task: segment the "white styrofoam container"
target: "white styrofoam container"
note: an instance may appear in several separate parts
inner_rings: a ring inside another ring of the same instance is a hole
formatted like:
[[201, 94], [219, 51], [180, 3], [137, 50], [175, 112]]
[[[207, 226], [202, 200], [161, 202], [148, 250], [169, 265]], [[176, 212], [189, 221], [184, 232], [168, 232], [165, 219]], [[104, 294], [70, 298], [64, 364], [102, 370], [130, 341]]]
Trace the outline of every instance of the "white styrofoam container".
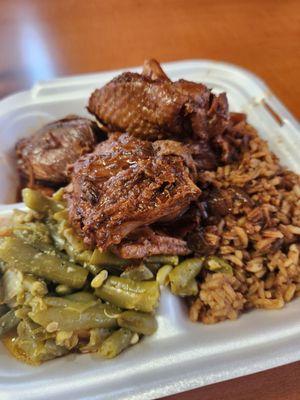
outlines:
[[[39, 367], [31, 367], [16, 361], [0, 344], [0, 400], [55, 400], [63, 398], [75, 400], [114, 399], [152, 399], [267, 369], [300, 359], [299, 337], [300, 333], [300, 299], [293, 302], [280, 311], [269, 311], [257, 310], [243, 315], [235, 322], [228, 321], [211, 326], [190, 323], [185, 307], [181, 300], [171, 295], [167, 290], [163, 290], [158, 315], [159, 328], [156, 334], [111, 361], [104, 361], [90, 355], [73, 355], [45, 363]], [[7, 215], [13, 207], [24, 207], [20, 204], [14, 205], [17, 180], [13, 151], [15, 142], [20, 138], [30, 134], [45, 123], [72, 113], [87, 115], [85, 108], [89, 94], [95, 88], [101, 86], [122, 71], [110, 71], [102, 73], [63, 78], [37, 84], [31, 90], [16, 94], [0, 101], [0, 215]], [[231, 110], [247, 112], [249, 123], [254, 125], [280, 158], [282, 163], [300, 173], [300, 161], [298, 155], [300, 145], [299, 124], [262, 81], [248, 71], [229, 64], [207, 61], [192, 60], [165, 64], [164, 69], [173, 80], [180, 78], [203, 82], [216, 92], [227, 91]], [[280, 118], [274, 117], [274, 111]]]

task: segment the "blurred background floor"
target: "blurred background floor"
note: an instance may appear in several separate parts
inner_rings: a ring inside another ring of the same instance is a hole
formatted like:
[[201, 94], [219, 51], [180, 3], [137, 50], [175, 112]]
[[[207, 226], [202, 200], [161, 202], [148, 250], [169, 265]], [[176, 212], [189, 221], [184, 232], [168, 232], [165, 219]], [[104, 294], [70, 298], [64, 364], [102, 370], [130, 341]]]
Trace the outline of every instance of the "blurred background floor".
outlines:
[[[227, 61], [249, 69], [261, 77], [296, 116], [300, 118], [300, 0], [237, 0], [215, 1], [179, 0], [102, 0], [0, 0], [0, 97], [30, 87], [36, 80], [49, 79], [59, 76], [141, 65], [145, 58], [154, 57], [161, 61], [200, 58]], [[300, 362], [261, 373], [195, 390], [191, 392], [170, 397], [169, 399], [199, 399], [246, 400], [256, 399], [275, 400], [300, 399]]]

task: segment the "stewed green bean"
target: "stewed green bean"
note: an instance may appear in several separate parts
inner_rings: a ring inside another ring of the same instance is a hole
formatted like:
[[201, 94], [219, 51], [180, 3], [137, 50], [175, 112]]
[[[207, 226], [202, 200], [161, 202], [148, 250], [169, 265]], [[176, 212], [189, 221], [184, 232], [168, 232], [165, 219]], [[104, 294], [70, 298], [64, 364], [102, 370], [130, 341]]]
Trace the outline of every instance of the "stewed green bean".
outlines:
[[64, 284], [72, 288], [81, 288], [84, 284], [88, 275], [88, 271], [78, 265], [63, 259], [54, 254], [46, 254], [31, 246], [23, 242], [21, 239], [12, 237], [6, 237], [0, 244], [0, 259], [9, 267], [15, 268], [23, 272], [28, 273], [62, 284]]
[[122, 308], [138, 310], [138, 311], [151, 312], [157, 307], [160, 293], [159, 290], [159, 284], [155, 281], [143, 281], [139, 282], [124, 278], [113, 276], [109, 276], [108, 278], [101, 287], [95, 290], [95, 294], [104, 300], [105, 300]]
[[126, 311], [121, 313], [117, 320], [119, 326], [121, 327], [130, 329], [131, 331], [146, 335], [152, 335], [157, 329], [157, 322], [154, 315], [147, 313], [132, 311]]
[[157, 264], [155, 263], [162, 264], [167, 264], [176, 266], [179, 262], [179, 257], [177, 256], [159, 255], [155, 256], [151, 256], [146, 259], [146, 262], [152, 263]]
[[[97, 248], [90, 249], [73, 229], [68, 217], [68, 211], [63, 200], [63, 192], [59, 191], [51, 198], [30, 189], [24, 189], [23, 196], [26, 206], [37, 212], [24, 213], [25, 217], [15, 218], [11, 224], [9, 234], [0, 239], [0, 263], [5, 274], [14, 271], [22, 277], [22, 291], [15, 303], [9, 302], [10, 307], [19, 307], [16, 312], [0, 306], [0, 337], [18, 325], [17, 335], [12, 346], [12, 352], [22, 353], [27, 361], [36, 363], [65, 354], [73, 349], [83, 352], [95, 352], [106, 358], [113, 358], [128, 347], [138, 342], [140, 335], [151, 335], [156, 331], [158, 326], [154, 313], [159, 301], [160, 291], [160, 284], [166, 284], [170, 281], [172, 292], [184, 296], [196, 295], [198, 288], [196, 277], [202, 268], [203, 258], [188, 259], [179, 263], [179, 256], [161, 255], [149, 257], [141, 263], [120, 258], [108, 250], [104, 252]], [[155, 281], [155, 275], [160, 268], [159, 273]]]
[[90, 264], [106, 267], [107, 266], [115, 266], [119, 267], [130, 264], [128, 260], [121, 259], [112, 253], [108, 252], [102, 252], [98, 249], [95, 249], [93, 252], [91, 257], [89, 261]]
[[[54, 224], [52, 220], [48, 222], [48, 225], [52, 240], [53, 240], [57, 248], [61, 250], [64, 250], [72, 261], [78, 263], [82, 265], [89, 262], [91, 257], [93, 253], [92, 251], [87, 249], [83, 242], [81, 238], [75, 236], [72, 230], [69, 228], [65, 230], [60, 227], [56, 222]], [[67, 235], [63, 235], [65, 231], [67, 231]]]
[[75, 311], [81, 312], [99, 303], [99, 300], [95, 297], [94, 299], [78, 300], [70, 298], [64, 297], [47, 296], [43, 300], [44, 304], [48, 306], [57, 307], [68, 308]]
[[49, 230], [46, 224], [38, 221], [30, 222], [18, 224], [13, 224], [12, 230], [13, 234], [21, 239], [27, 243], [35, 246], [43, 244], [47, 246], [48, 245], [53, 244], [50, 234]]
[[44, 196], [41, 192], [37, 191], [27, 188], [26, 188], [22, 190], [22, 194], [23, 200], [26, 206], [29, 208], [33, 210], [41, 213], [46, 214], [50, 211], [53, 212], [57, 212], [63, 209], [63, 206], [58, 202], [48, 197]]
[[201, 270], [204, 262], [204, 257], [194, 258], [187, 259], [182, 262], [177, 266], [169, 273], [169, 277], [171, 285], [171, 289], [172, 293], [182, 296], [186, 296], [193, 295], [197, 294], [197, 286], [194, 280]]
[[93, 301], [97, 300], [100, 301], [95, 295], [89, 292], [82, 291], [78, 291], [80, 292], [73, 293], [66, 296], [65, 295], [65, 299], [67, 299], [80, 302], [84, 302]]
[[143, 264], [139, 264], [141, 265], [131, 267], [125, 270], [121, 275], [121, 277], [139, 281], [149, 280], [153, 278], [153, 274], [151, 270]]
[[104, 304], [98, 304], [88, 308], [80, 312], [68, 307], [55, 307], [49, 306], [46, 310], [38, 311], [33, 311], [28, 314], [32, 320], [42, 326], [48, 331], [73, 331], [86, 330], [94, 328], [110, 328], [117, 327], [117, 316], [115, 307]]
[[60, 284], [56, 286], [55, 291], [58, 295], [63, 295], [61, 296], [69, 294], [72, 292], [72, 289], [69, 287], [65, 285]]
[[198, 292], [198, 285], [196, 279], [191, 279], [187, 284], [186, 286], [182, 287], [176, 287], [172, 289], [172, 284], [171, 287], [171, 292], [181, 297], [191, 296], [195, 296]]
[[63, 199], [64, 192], [65, 194], [65, 189], [63, 188], [58, 189], [52, 196], [52, 198], [54, 201], [61, 202], [65, 202], [64, 197]]
[[16, 327], [20, 320], [16, 317], [15, 312], [14, 310], [10, 310], [0, 318], [0, 338], [1, 338], [7, 333], [11, 330]]
[[231, 275], [233, 275], [233, 271], [231, 266], [228, 262], [223, 259], [219, 257], [213, 256], [209, 256], [211, 257], [208, 257], [205, 264], [207, 269], [213, 272], [222, 272]]
[[99, 349], [98, 354], [105, 358], [113, 358], [115, 357], [125, 349], [130, 346], [132, 337], [133, 337], [133, 333], [128, 329], [124, 328], [120, 328], [120, 329], [112, 333], [102, 344]]
[[2, 304], [0, 306], [0, 317], [7, 313], [9, 310], [10, 309], [6, 306], [8, 305]]
[[104, 267], [98, 266], [92, 264], [86, 263], [83, 264], [86, 269], [93, 275], [95, 276], [104, 269]]
[[62, 356], [68, 353], [68, 349], [62, 346], [56, 345], [55, 341], [54, 339], [42, 340], [37, 340], [33, 338], [24, 338], [18, 337], [15, 341], [7, 340], [6, 345], [12, 353], [14, 355], [19, 359], [29, 364], [34, 365], [38, 365], [43, 362]]
[[23, 339], [28, 339], [30, 338], [39, 341], [49, 339], [54, 334], [49, 333], [41, 326], [35, 323], [30, 319], [28, 318], [24, 318], [26, 319], [21, 320], [19, 324], [18, 323], [17, 332], [19, 337]]

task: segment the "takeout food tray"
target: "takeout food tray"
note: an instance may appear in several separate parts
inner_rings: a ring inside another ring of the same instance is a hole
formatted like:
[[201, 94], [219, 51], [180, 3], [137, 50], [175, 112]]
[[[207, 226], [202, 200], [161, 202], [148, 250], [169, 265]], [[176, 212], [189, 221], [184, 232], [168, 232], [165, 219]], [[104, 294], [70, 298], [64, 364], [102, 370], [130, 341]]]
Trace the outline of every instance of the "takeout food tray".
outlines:
[[[299, 337], [300, 331], [299, 300], [294, 301], [279, 311], [256, 310], [243, 315], [236, 321], [228, 321], [210, 326], [191, 323], [188, 319], [184, 303], [163, 288], [158, 316], [159, 329], [155, 335], [146, 339], [114, 360], [104, 361], [92, 355], [73, 355], [45, 363], [38, 367], [31, 367], [16, 361], [0, 344], [0, 400], [23, 400], [72, 398], [77, 399], [152, 399], [274, 367], [300, 359]], [[0, 215], [8, 215], [12, 208], [24, 205], [14, 204], [17, 184], [14, 155], [14, 145], [18, 139], [30, 134], [44, 124], [69, 114], [87, 115], [85, 108], [89, 94], [95, 88], [103, 85], [121, 71], [111, 71], [102, 73], [63, 78], [37, 84], [31, 90], [8, 97], [0, 102]], [[297, 153], [300, 145], [299, 125], [266, 85], [253, 74], [235, 66], [217, 62], [192, 60], [165, 64], [164, 69], [171, 79], [183, 78], [203, 82], [217, 92], [227, 91], [231, 110], [246, 112], [250, 123], [256, 127], [262, 137], [268, 141], [272, 150], [280, 157], [282, 164], [300, 173], [300, 161]]]

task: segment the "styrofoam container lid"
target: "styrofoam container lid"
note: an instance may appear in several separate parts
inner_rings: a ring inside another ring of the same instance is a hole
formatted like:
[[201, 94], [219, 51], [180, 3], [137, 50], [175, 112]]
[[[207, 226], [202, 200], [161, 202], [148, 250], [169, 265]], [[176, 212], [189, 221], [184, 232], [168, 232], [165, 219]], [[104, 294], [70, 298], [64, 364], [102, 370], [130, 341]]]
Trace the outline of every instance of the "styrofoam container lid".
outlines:
[[[63, 398], [76, 400], [113, 399], [153, 399], [259, 371], [295, 361], [300, 359], [299, 335], [300, 331], [299, 299], [287, 305], [284, 310], [274, 311], [257, 310], [244, 314], [236, 321], [229, 321], [209, 326], [191, 323], [188, 319], [186, 309], [182, 301], [163, 289], [158, 314], [159, 329], [155, 335], [144, 339], [140, 343], [113, 360], [104, 361], [92, 355], [71, 355], [48, 362], [38, 367], [33, 367], [20, 363], [10, 355], [3, 345], [0, 346], [0, 400], [55, 400]], [[16, 94], [0, 101], [0, 215], [8, 215], [13, 207], [23, 207], [23, 204], [14, 205], [17, 184], [17, 178], [14, 155], [14, 146], [17, 140], [30, 134], [46, 123], [69, 114], [88, 115], [85, 107], [91, 91], [101, 86], [122, 71], [118, 70], [94, 74], [63, 78], [37, 84], [31, 90]], [[249, 122], [256, 127], [262, 137], [268, 141], [271, 148], [281, 159], [282, 164], [300, 173], [300, 161], [297, 153], [300, 146], [299, 124], [263, 82], [250, 72], [229, 64], [209, 61], [193, 60], [164, 64], [164, 69], [171, 79], [183, 78], [204, 83], [217, 92], [225, 91], [228, 96], [231, 111], [247, 112]]]

